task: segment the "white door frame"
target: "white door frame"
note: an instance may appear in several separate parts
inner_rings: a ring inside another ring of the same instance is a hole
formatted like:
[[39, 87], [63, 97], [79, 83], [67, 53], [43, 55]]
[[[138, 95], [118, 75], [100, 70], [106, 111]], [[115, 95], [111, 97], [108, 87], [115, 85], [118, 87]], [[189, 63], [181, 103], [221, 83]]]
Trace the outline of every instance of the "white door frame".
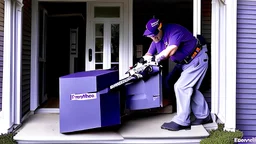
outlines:
[[[225, 129], [230, 130], [234, 130], [236, 126], [235, 119], [236, 121], [236, 45], [236, 22], [237, 0], [226, 0], [226, 5], [231, 5], [228, 7], [224, 6], [220, 6], [219, 0], [212, 0], [212, 55], [212, 109], [212, 113], [217, 114], [222, 121], [225, 122]], [[10, 24], [13, 18], [12, 12], [13, 10], [11, 0], [5, 0], [5, 5], [4, 52], [3, 85], [2, 91], [3, 101], [2, 111], [0, 113], [0, 132], [6, 132], [15, 122], [19, 124], [20, 116], [18, 112], [21, 108], [20, 94], [21, 86], [20, 84], [21, 64], [20, 56], [21, 52], [21, 28], [22, 24], [21, 19], [21, 14], [22, 0], [17, 0], [18, 8], [16, 10], [17, 14], [16, 21], [18, 28], [16, 32], [17, 36], [16, 38], [13, 37], [15, 33], [11, 33], [13, 28]], [[38, 0], [34, 0], [32, 0], [32, 20], [31, 53], [31, 91], [30, 110], [33, 111], [39, 106], [38, 95], [38, 44]], [[127, 18], [124, 23], [124, 28], [128, 35], [124, 35], [124, 38], [127, 42], [126, 49], [128, 61], [128, 66], [132, 65], [132, 59], [131, 59], [133, 52], [132, 25], [128, 23], [132, 23], [132, 8], [133, 0], [112, 0], [113, 2], [118, 1], [124, 1], [124, 18]], [[194, 34], [200, 34], [200, 22], [199, 11], [195, 12], [194, 27]], [[223, 31], [220, 31], [219, 27], [223, 24], [219, 16], [220, 16], [219, 9], [226, 9], [226, 23], [224, 24], [227, 28]], [[219, 102], [223, 98], [227, 99], [224, 104], [226, 109], [223, 117], [221, 116], [221, 112], [219, 109]], [[220, 43], [219, 35], [225, 35], [226, 41], [225, 43]], [[39, 0], [40, 1], [58, 2], [69, 1], [72, 0]], [[194, 0], [194, 9], [198, 9], [200, 0], [198, 1]], [[224, 57], [220, 57], [220, 50], [226, 50]], [[90, 1], [92, 0], [77, 0], [71, 2], [83, 2]], [[221, 86], [223, 86], [227, 89], [223, 92], [219, 91]], [[16, 59], [14, 59], [14, 48], [17, 50]], [[220, 66], [220, 62], [225, 64], [225, 70]], [[13, 67], [18, 68], [16, 72], [13, 73]], [[220, 75], [224, 75], [225, 79], [220, 79]], [[224, 49], [220, 49], [221, 46], [225, 46]], [[107, 2], [109, 0], [101, 0]], [[16, 90], [15, 94], [12, 90]]]
[[[39, 1], [50, 2], [91, 2], [91, 0], [32, 0], [32, 18], [33, 24], [32, 22], [31, 49], [31, 74], [30, 89], [31, 87], [30, 94], [30, 111], [34, 111], [38, 108], [39, 104], [38, 87], [38, 60], [39, 40], [39, 25], [38, 27], [39, 22], [38, 15], [39, 17], [38, 11], [38, 7]], [[95, 0], [92, 2], [109, 2], [107, 3], [116, 2], [122, 2], [123, 4], [123, 8], [124, 26], [123, 24], [124, 29], [124, 33], [128, 33], [125, 35], [123, 35], [124, 47], [123, 46], [124, 51], [122, 55], [122, 57], [123, 57], [129, 61], [125, 63], [121, 62], [119, 63], [123, 63], [123, 67], [128, 68], [133, 64], [132, 58], [133, 56], [133, 45], [132, 34], [133, 36], [132, 29], [132, 25], [128, 23], [132, 23], [132, 4], [133, 0]], [[125, 73], [123, 69], [120, 73]]]
[[[219, 13], [220, 7], [218, 0], [213, 0], [212, 5], [212, 47], [211, 51], [212, 55], [212, 88], [211, 93], [212, 109], [212, 113], [216, 114], [222, 121], [226, 123], [225, 128], [228, 130], [234, 130], [235, 126], [235, 121], [236, 117], [235, 114], [236, 80], [236, 32], [236, 1], [226, 0], [226, 4], [232, 5], [229, 8], [224, 6], [223, 7], [226, 11], [226, 17], [220, 21]], [[37, 63], [38, 59], [37, 55], [38, 51], [38, 12], [37, 14], [38, 6], [38, 0], [37, 0], [33, 0], [32, 15], [32, 39], [31, 62], [31, 111], [33, 111], [39, 106], [38, 99], [38, 93], [37, 80], [38, 76]], [[122, 56], [129, 60], [124, 67], [128, 67], [132, 65], [133, 46], [132, 35], [132, 25], [128, 23], [132, 23], [132, 0], [127, 1], [123, 0], [112, 0], [111, 2], [124, 2], [124, 32], [129, 34], [123, 36], [124, 42], [124, 55]], [[193, 8], [194, 14], [193, 25], [194, 23], [193, 32], [194, 35], [201, 33], [201, 0], [193, 0]], [[220, 107], [219, 102], [223, 98], [227, 100], [222, 104], [225, 109], [225, 113], [222, 113], [219, 109]], [[225, 19], [227, 20], [225, 24], [227, 30], [220, 31], [220, 26], [224, 23], [218, 24]], [[220, 43], [219, 35], [224, 35], [227, 43]], [[224, 55], [220, 54], [220, 49], [221, 45], [226, 50]], [[59, 1], [57, 0], [39, 0], [40, 1]], [[219, 64], [221, 63], [225, 63], [225, 67]], [[119, 73], [124, 73], [125, 69], [124, 69]], [[75, 0], [78, 1], [82, 1], [86, 2], [86, 0]], [[224, 87], [224, 89], [220, 90], [220, 87]], [[220, 79], [220, 76], [224, 78], [226, 79]], [[105, 0], [105, 2], [109, 2], [108, 0]], [[64, 1], [69, 1], [67, 0], [61, 0]], [[98, 0], [93, 1], [94, 1], [99, 2]]]
[[236, 44], [237, 40], [236, 41], [237, 35], [237, 0], [226, 0], [225, 4], [218, 0], [212, 0], [212, 29], [211, 33], [212, 41], [211, 51], [212, 57], [212, 87], [211, 91], [212, 99], [211, 97], [212, 109], [212, 113], [216, 114], [218, 118], [219, 118], [221, 122], [225, 123], [225, 130], [235, 131], [236, 127], [236, 56], [236, 52], [237, 48]]
[[3, 61], [3, 69], [2, 92], [2, 110], [0, 113], [0, 133], [6, 133], [12, 130], [15, 126], [20, 124], [21, 120], [21, 71], [22, 67], [21, 63], [22, 45], [22, 6], [23, 8], [22, 0], [13, 1], [11, 0], [5, 0], [4, 17], [4, 45], [3, 50], [4, 48]]
[[[123, 4], [121, 3], [102, 3], [88, 2], [87, 7], [87, 13], [91, 15], [87, 15], [87, 26], [86, 41], [85, 64], [86, 70], [93, 70], [95, 66], [95, 49], [93, 49], [95, 46], [95, 31], [94, 33], [95, 27], [95, 23], [103, 23], [104, 25], [104, 30], [111, 26], [111, 24], [119, 24], [120, 26], [119, 45], [119, 74], [121, 78], [124, 77], [123, 69], [124, 70], [127, 68], [126, 61], [127, 58], [123, 56], [125, 51], [124, 47], [124, 43], [128, 43], [128, 41], [124, 41], [123, 39], [124, 33], [129, 33], [124, 30], [123, 22], [124, 24], [123, 9]], [[120, 17], [118, 18], [94, 18], [93, 8], [97, 6], [119, 6], [120, 8]], [[107, 36], [107, 34], [111, 34], [110, 31], [107, 33], [104, 32], [103, 40], [104, 45], [103, 49], [109, 51], [110, 49], [105, 48], [110, 45], [110, 41], [106, 40], [109, 36]], [[108, 55], [104, 56], [103, 55], [103, 63], [105, 62], [104, 61], [108, 61], [103, 69], [110, 68], [110, 62], [109, 64], [111, 57], [110, 58]], [[89, 49], [92, 49], [93, 56], [92, 58], [92, 62], [88, 62], [88, 53]], [[131, 59], [131, 58], [132, 57], [128, 58]]]

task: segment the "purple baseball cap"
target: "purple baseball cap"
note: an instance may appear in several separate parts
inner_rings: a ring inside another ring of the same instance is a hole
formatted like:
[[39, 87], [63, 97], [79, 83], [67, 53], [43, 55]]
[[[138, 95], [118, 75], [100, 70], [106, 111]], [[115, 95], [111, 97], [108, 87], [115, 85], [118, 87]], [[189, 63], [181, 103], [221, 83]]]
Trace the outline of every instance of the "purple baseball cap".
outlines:
[[159, 31], [158, 29], [159, 25], [159, 19], [157, 19], [153, 18], [149, 20], [146, 25], [146, 30], [145, 30], [143, 35], [149, 37], [157, 35]]

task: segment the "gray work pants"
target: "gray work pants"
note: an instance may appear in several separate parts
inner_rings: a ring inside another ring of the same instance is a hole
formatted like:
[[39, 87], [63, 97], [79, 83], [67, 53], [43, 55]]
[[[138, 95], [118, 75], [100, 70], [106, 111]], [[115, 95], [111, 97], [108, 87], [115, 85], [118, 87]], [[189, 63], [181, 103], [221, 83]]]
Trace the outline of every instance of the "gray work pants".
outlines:
[[207, 104], [203, 95], [199, 90], [200, 86], [205, 75], [208, 67], [208, 61], [207, 48], [205, 44], [202, 49], [196, 57], [188, 64], [186, 64], [182, 65], [182, 70], [183, 70], [180, 77], [177, 81], [174, 86], [175, 93], [177, 105], [177, 115], [171, 120], [173, 121], [180, 125], [181, 125], [185, 126], [190, 125], [190, 117], [191, 109], [194, 114], [196, 118], [201, 119], [205, 118], [209, 115], [209, 111], [208, 104]]

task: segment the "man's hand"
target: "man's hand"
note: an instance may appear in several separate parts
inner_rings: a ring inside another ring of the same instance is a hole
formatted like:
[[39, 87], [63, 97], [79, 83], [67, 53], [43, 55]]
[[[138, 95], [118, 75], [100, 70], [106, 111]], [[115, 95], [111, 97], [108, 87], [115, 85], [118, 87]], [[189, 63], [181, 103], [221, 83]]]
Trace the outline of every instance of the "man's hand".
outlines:
[[142, 57], [144, 58], [144, 60], [148, 62], [151, 62], [152, 61], [152, 57], [154, 56], [146, 55]]
[[144, 55], [146, 56], [141, 57], [138, 62], [142, 64], [149, 62], [151, 62], [153, 57], [154, 56], [148, 55]]
[[155, 56], [155, 61], [157, 64], [163, 60], [167, 58], [167, 57], [164, 56], [166, 55], [161, 55], [159, 54]]

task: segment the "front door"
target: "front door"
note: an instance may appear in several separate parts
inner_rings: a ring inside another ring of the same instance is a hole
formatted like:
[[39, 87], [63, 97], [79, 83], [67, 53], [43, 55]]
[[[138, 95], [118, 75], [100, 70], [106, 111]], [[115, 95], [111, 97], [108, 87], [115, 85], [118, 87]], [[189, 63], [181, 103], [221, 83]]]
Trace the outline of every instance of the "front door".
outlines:
[[121, 4], [98, 4], [94, 4], [88, 5], [91, 14], [88, 18], [90, 22], [87, 28], [89, 35], [87, 33], [87, 41], [88, 43], [86, 49], [86, 70], [105, 69], [115, 68], [120, 69], [119, 62], [120, 57], [119, 55], [121, 42], [120, 40], [123, 32], [122, 25], [122, 19], [121, 14], [122, 8]]
[[40, 34], [39, 53], [39, 59], [38, 57], [39, 63], [39, 84], [39, 102], [40, 104], [45, 102], [47, 100], [46, 85], [46, 55], [47, 35], [47, 29], [48, 15], [46, 10], [44, 9], [40, 9], [40, 22]]

